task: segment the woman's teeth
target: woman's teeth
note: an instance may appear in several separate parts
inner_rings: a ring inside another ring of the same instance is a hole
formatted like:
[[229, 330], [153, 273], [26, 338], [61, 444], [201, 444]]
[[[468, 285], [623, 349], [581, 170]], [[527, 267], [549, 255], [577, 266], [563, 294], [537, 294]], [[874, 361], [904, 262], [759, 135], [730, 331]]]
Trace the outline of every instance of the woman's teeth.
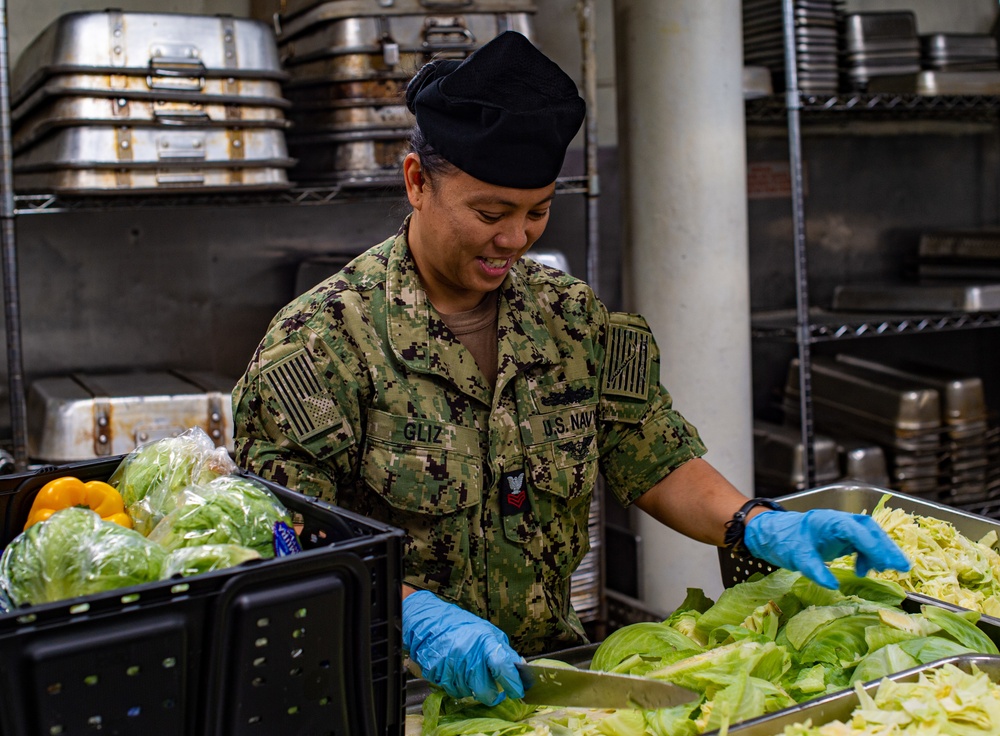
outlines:
[[504, 267], [508, 263], [508, 259], [503, 258], [499, 259], [495, 258], [489, 258], [483, 257], [483, 261], [489, 266], [495, 268], [500, 268]]

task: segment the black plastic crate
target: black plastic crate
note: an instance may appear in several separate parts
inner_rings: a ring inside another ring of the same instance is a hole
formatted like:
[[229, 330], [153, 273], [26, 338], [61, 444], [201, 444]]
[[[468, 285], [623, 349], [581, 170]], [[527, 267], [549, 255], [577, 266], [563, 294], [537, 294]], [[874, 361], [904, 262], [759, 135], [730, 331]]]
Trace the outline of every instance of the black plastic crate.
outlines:
[[[301, 553], [190, 577], [151, 583], [0, 614], [0, 736], [104, 732], [126, 736], [270, 736], [281, 733], [311, 736], [402, 736], [404, 681], [401, 651], [401, 531], [244, 473], [266, 485], [303, 523]], [[47, 481], [69, 474], [84, 480], [107, 480], [123, 457], [51, 467], [20, 476], [0, 492], [0, 545], [6, 546], [20, 531], [35, 495]]]

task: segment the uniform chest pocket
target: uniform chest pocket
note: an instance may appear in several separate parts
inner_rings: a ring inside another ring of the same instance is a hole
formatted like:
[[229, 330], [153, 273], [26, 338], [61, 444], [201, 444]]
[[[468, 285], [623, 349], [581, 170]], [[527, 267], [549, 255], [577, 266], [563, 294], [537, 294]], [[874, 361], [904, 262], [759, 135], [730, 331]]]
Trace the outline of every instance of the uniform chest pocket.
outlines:
[[444, 515], [479, 505], [482, 492], [482, 464], [478, 452], [478, 432], [471, 429], [427, 420], [396, 416], [373, 410], [369, 416], [367, 438], [362, 466], [362, 474], [367, 484], [393, 507], [410, 512], [433, 515]]
[[478, 454], [470, 451], [474, 447], [478, 452], [478, 433], [473, 430], [373, 411], [369, 418], [361, 474], [369, 489], [381, 498], [384, 521], [405, 530], [404, 567], [408, 575], [419, 576], [420, 587], [458, 597], [465, 582], [471, 578], [470, 542], [469, 533], [479, 509], [482, 495], [482, 464]]
[[571, 506], [582, 500], [589, 499], [597, 479], [599, 457], [596, 432], [580, 435], [570, 436], [529, 447], [527, 451], [529, 476], [535, 489], [563, 500]]

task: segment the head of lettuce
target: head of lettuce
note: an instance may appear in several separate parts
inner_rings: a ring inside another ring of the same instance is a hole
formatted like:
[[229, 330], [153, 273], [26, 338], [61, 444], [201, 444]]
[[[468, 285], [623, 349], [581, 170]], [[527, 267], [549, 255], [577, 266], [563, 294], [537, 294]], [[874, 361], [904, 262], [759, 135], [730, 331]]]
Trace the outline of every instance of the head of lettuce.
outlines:
[[0, 584], [14, 605], [39, 604], [107, 591], [127, 586], [156, 581], [160, 578], [166, 552], [161, 546], [145, 538], [142, 534], [115, 523], [102, 520], [98, 514], [89, 509], [74, 507], [59, 510], [47, 520], [30, 527], [11, 542], [0, 557]]

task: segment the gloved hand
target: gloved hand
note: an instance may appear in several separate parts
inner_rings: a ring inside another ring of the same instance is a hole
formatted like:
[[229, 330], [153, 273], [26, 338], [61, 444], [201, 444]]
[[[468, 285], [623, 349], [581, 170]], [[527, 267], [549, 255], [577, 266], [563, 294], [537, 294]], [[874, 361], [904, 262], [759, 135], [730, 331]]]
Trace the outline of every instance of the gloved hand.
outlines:
[[472, 696], [485, 705], [496, 705], [508, 695], [519, 698], [524, 696], [524, 688], [515, 664], [524, 660], [509, 646], [507, 635], [489, 622], [455, 605], [442, 600], [429, 591], [418, 591], [403, 598], [403, 647], [420, 667], [424, 678], [440, 686], [450, 695], [457, 698]]
[[744, 544], [749, 552], [773, 565], [799, 572], [826, 588], [835, 589], [839, 587], [837, 580], [823, 562], [857, 551], [856, 574], [863, 577], [870, 570], [893, 569], [906, 572], [911, 565], [901, 550], [870, 516], [826, 509], [815, 509], [807, 512], [781, 511], [768, 511], [752, 517], [745, 525]]

